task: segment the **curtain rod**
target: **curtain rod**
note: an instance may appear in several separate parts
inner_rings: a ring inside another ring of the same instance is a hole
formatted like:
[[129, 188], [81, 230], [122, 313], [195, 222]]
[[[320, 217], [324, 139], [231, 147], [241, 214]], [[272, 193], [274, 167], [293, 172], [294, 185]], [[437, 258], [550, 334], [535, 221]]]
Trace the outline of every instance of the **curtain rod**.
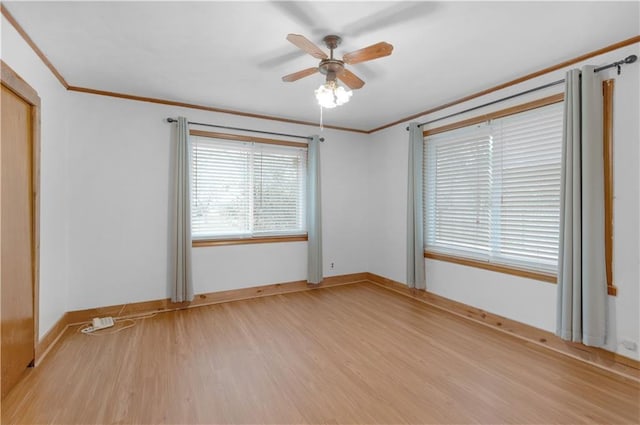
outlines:
[[[564, 83], [566, 79], [562, 79], [527, 90], [502, 98], [483, 104], [454, 113], [418, 124], [419, 127], [459, 115], [463, 114], [498, 103], [541, 90]], [[610, 68], [617, 67], [619, 76], [621, 72], [621, 66], [624, 64], [630, 64], [636, 62], [638, 56], [634, 55], [630, 55], [624, 59], [601, 67], [595, 68], [594, 71], [596, 73]], [[408, 125], [405, 130], [409, 130]]]
[[[309, 140], [313, 137], [281, 133], [265, 131], [234, 127], [226, 126], [195, 122], [188, 121], [188, 124], [219, 128], [233, 130], [251, 132], [263, 134], [282, 136]], [[169, 117], [165, 120], [170, 123], [177, 122], [177, 120]], [[321, 137], [319, 141], [323, 143], [325, 139]]]

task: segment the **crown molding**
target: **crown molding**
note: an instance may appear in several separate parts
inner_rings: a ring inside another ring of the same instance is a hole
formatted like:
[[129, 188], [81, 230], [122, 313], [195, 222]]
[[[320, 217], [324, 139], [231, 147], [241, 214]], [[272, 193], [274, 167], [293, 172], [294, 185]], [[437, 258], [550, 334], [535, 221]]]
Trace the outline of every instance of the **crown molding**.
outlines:
[[[91, 94], [125, 99], [166, 105], [175, 106], [212, 112], [222, 113], [253, 118], [296, 124], [318, 127], [318, 123], [275, 116], [265, 115], [247, 112], [220, 108], [203, 105], [182, 102], [164, 99], [140, 96], [130, 94], [100, 90], [91, 88], [72, 86], [66, 88], [71, 91]], [[366, 130], [324, 124], [323, 127], [342, 131], [353, 132], [364, 134], [369, 134]]]
[[468, 101], [500, 90], [566, 67], [596, 56], [624, 47], [640, 42], [640, 35], [624, 40], [564, 61], [554, 65], [536, 71], [515, 79], [463, 97], [455, 100], [400, 119], [368, 131], [369, 134], [409, 121], [413, 119], [439, 111]]
[[[0, 11], [26, 42], [49, 69], [65, 89], [72, 91], [131, 100], [167, 105], [254, 118], [316, 127], [318, 123], [275, 116], [226, 109], [210, 106], [135, 95], [70, 85], [10, 13], [4, 5], [0, 3]], [[561, 62], [498, 85], [480, 91], [440, 105], [402, 118], [369, 130], [330, 125], [324, 125], [325, 128], [363, 134], [372, 134], [396, 125], [436, 112], [521, 83], [551, 72], [564, 68], [590, 58], [640, 42], [640, 35], [627, 39]]]
[[[61, 74], [23, 28], [11, 14], [7, 9], [4, 4], [0, 3], [0, 12], [14, 28], [58, 80], [65, 89], [72, 91], [104, 96], [120, 98], [125, 99], [194, 109], [240, 116], [273, 121], [317, 127], [318, 123], [314, 122], [299, 120], [276, 116], [246, 112], [178, 101], [141, 96], [125, 93], [114, 92], [85, 87], [81, 87], [69, 84]], [[324, 128], [363, 134], [368, 134], [367, 130], [324, 124]]]
[[6, 8], [4, 4], [0, 3], [0, 12], [9, 22], [20, 35], [47, 67], [58, 80], [65, 89], [69, 89], [69, 85], [64, 78], [30, 37]]

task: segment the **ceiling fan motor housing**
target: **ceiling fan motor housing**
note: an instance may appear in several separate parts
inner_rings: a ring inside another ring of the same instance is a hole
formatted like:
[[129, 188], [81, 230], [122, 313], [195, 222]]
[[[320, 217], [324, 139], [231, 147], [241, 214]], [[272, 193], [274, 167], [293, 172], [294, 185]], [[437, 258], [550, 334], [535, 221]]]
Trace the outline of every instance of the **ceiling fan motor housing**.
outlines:
[[318, 68], [321, 74], [327, 75], [327, 80], [332, 80], [336, 78], [336, 75], [340, 74], [344, 69], [344, 62], [340, 60], [334, 59], [323, 59], [320, 63]]

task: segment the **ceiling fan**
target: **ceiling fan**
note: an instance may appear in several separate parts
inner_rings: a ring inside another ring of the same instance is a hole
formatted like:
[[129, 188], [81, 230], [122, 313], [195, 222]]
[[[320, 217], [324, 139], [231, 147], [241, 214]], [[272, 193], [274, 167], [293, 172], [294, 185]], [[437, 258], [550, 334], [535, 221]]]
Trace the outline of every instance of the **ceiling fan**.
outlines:
[[391, 44], [384, 42], [377, 43], [367, 47], [348, 53], [343, 56], [342, 60], [334, 58], [334, 51], [341, 42], [341, 37], [334, 35], [326, 35], [323, 40], [330, 52], [329, 56], [316, 45], [305, 37], [298, 34], [288, 34], [286, 39], [299, 48], [314, 57], [321, 60], [318, 66], [305, 69], [282, 77], [283, 82], [292, 82], [319, 72], [325, 75], [327, 84], [331, 84], [336, 88], [336, 77], [351, 89], [359, 89], [364, 86], [365, 82], [350, 71], [345, 68], [345, 64], [351, 65], [372, 60], [390, 55], [393, 49]]

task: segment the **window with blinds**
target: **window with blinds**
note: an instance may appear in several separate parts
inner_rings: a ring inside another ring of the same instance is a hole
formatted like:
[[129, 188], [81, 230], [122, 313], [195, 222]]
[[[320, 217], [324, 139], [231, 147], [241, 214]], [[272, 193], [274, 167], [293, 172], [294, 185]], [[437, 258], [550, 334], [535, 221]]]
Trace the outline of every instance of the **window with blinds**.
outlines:
[[563, 108], [561, 102], [475, 125], [425, 137], [424, 162], [424, 213], [425, 249], [429, 251], [546, 273], [556, 273], [558, 253], [559, 226], [561, 149]]
[[306, 234], [305, 216], [307, 148], [249, 142], [229, 141], [205, 137], [192, 137], [192, 239], [217, 239], [296, 235]]

